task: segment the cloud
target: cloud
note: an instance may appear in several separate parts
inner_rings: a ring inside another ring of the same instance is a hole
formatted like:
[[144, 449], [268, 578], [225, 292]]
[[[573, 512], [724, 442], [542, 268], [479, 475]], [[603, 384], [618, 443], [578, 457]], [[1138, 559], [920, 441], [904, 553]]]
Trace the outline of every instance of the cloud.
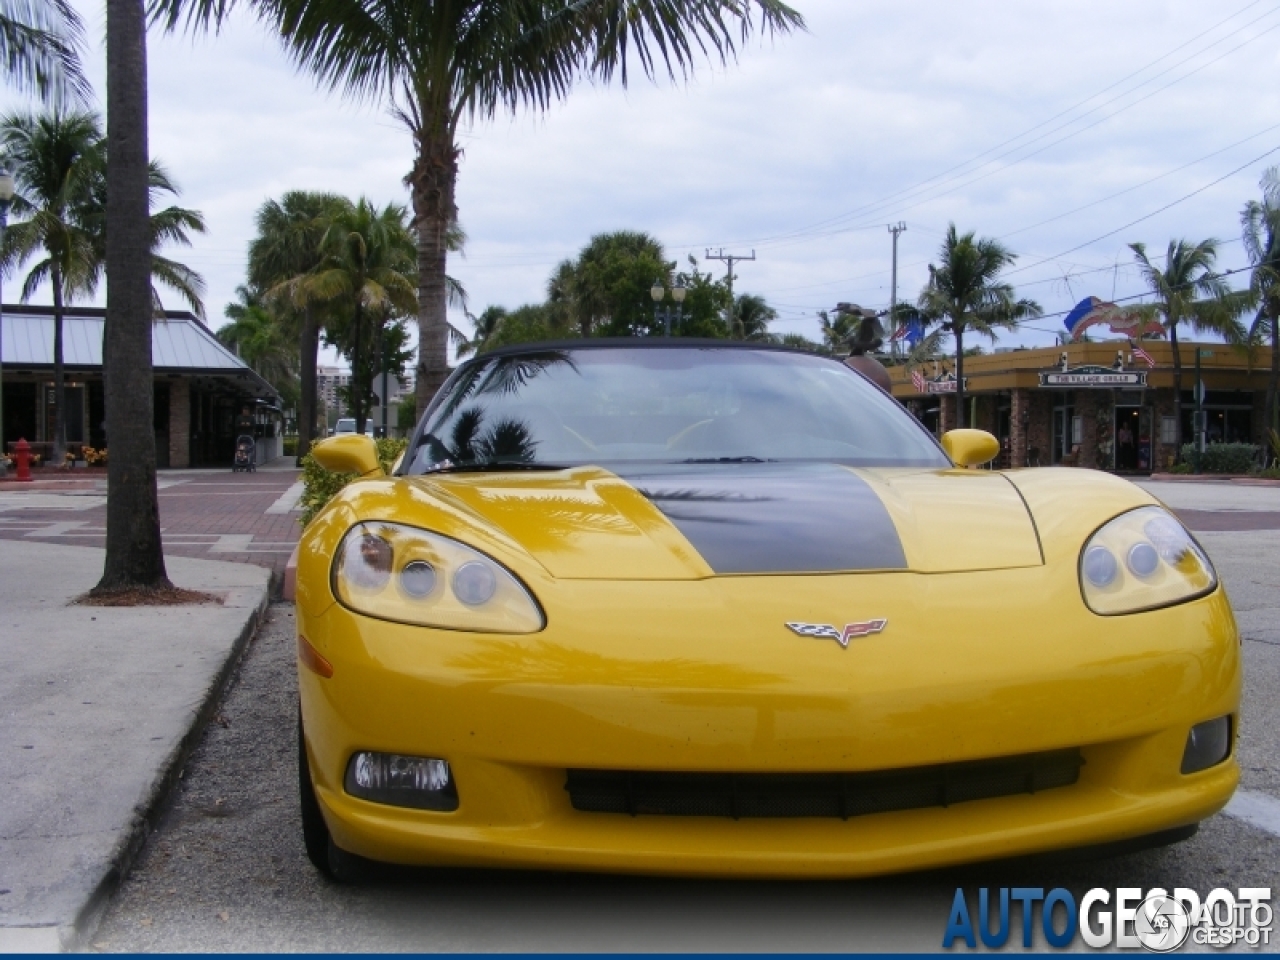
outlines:
[[[1280, 9], [1248, 0], [1212, 13], [1188, 0], [1018, 2], [993, 0], [947, 5], [921, 0], [794, 0], [809, 22], [808, 33], [749, 43], [736, 65], [699, 70], [692, 82], [651, 84], [635, 77], [629, 90], [584, 83], [544, 115], [501, 116], [466, 131], [458, 198], [469, 250], [449, 266], [471, 292], [473, 309], [538, 300], [554, 263], [575, 253], [596, 231], [646, 229], [665, 243], [673, 259], [722, 245], [758, 256], [738, 269], [738, 290], [762, 294], [781, 309], [781, 329], [816, 335], [815, 311], [843, 300], [884, 307], [889, 298], [889, 222], [907, 221], [900, 243], [899, 291], [904, 298], [917, 292], [948, 223], [1006, 240], [1020, 256], [1019, 291], [1055, 312], [1087, 294], [1123, 296], [1141, 291], [1124, 244], [1141, 239], [1160, 249], [1170, 237], [1236, 239], [1240, 205], [1257, 192], [1258, 175], [1280, 155], [1246, 163], [1280, 144], [1280, 112], [1276, 75]], [[182, 255], [208, 278], [210, 315], [216, 319], [241, 280], [256, 206], [290, 188], [315, 188], [407, 204], [402, 178], [412, 162], [410, 137], [379, 105], [350, 105], [297, 72], [259, 25], [243, 15], [220, 36], [196, 39], [152, 33], [150, 45], [151, 148], [184, 187], [182, 202], [206, 212], [211, 232]], [[1243, 165], [1241, 172], [1118, 235], [1058, 258], [1061, 253], [1162, 207]], [[1059, 321], [1046, 320], [1001, 342], [1046, 342]], [[84, 3], [91, 36], [102, 37], [100, 5]], [[1226, 243], [1223, 266], [1245, 263], [1239, 243]]]

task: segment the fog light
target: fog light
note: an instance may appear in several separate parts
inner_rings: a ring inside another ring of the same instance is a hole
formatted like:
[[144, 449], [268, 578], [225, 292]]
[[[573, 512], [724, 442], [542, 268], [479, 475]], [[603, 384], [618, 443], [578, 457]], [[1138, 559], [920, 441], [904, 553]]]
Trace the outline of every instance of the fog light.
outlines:
[[410, 808], [446, 811], [457, 810], [458, 799], [450, 768], [446, 760], [369, 752], [358, 752], [351, 757], [345, 776], [345, 789], [350, 795], [374, 802]]
[[1188, 774], [1209, 768], [1220, 763], [1229, 756], [1231, 745], [1231, 725], [1229, 716], [1225, 716], [1193, 726], [1187, 740], [1181, 765], [1181, 774]]

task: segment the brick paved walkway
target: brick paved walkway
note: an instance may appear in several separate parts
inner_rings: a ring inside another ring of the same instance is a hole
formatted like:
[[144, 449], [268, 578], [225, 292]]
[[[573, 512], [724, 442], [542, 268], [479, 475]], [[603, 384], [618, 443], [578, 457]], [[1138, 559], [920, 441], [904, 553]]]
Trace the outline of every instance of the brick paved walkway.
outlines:
[[[246, 474], [226, 472], [191, 471], [162, 473], [159, 482], [159, 505], [165, 554], [254, 563], [281, 573], [300, 533], [295, 506], [300, 489], [297, 470], [264, 470]], [[0, 485], [0, 538], [99, 546], [105, 543], [105, 484], [65, 493], [43, 489], [17, 492], [11, 484]]]
[[[234, 474], [229, 471], [174, 471], [161, 473], [159, 496], [163, 538], [166, 554], [254, 563], [280, 574], [300, 534], [296, 504], [300, 489], [298, 470], [271, 469], [249, 474]], [[41, 489], [15, 490], [15, 484], [0, 484], [0, 538], [102, 546], [105, 538], [105, 481], [76, 483], [40, 484]], [[1175, 512], [1194, 531], [1280, 530], [1280, 511], [1182, 509]]]

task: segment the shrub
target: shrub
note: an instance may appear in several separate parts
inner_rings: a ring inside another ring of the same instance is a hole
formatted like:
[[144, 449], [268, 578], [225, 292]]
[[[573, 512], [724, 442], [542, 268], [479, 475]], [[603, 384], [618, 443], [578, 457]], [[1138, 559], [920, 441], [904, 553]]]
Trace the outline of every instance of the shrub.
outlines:
[[106, 466], [108, 462], [108, 448], [96, 449], [85, 445], [82, 450], [82, 456], [88, 466]]
[[284, 436], [282, 449], [284, 456], [296, 456], [298, 443], [298, 438], [295, 434], [294, 436]]
[[[355, 473], [340, 474], [325, 470], [309, 453], [303, 460], [302, 480], [304, 488], [300, 502], [303, 508], [300, 522], [305, 527], [318, 512], [344, 487], [358, 477]], [[375, 441], [378, 459], [388, 473], [408, 444], [406, 440], [395, 438], [383, 438]]]
[[1200, 454], [1196, 449], [1195, 444], [1184, 444], [1181, 453], [1182, 460], [1195, 468], [1198, 462], [1200, 472], [1215, 474], [1248, 474], [1256, 465], [1260, 452], [1260, 447], [1252, 444], [1238, 443], [1213, 443], [1207, 445], [1204, 453]]

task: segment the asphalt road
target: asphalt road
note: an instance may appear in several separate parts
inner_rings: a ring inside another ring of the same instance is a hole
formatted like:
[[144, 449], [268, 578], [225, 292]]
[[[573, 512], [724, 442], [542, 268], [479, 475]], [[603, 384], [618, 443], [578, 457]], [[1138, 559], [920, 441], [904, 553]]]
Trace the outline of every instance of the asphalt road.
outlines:
[[[1003, 864], [862, 882], [723, 882], [549, 874], [512, 874], [415, 871], [387, 872], [362, 887], [338, 887], [323, 881], [304, 858], [296, 812], [294, 724], [296, 698], [292, 607], [279, 604], [246, 658], [236, 684], [187, 769], [168, 816], [110, 906], [92, 944], [103, 951], [250, 950], [367, 951], [789, 951], [938, 950], [956, 887], [1001, 886], [1068, 887], [1079, 895], [1091, 887], [1190, 887], [1199, 889], [1270, 886], [1280, 898], [1280, 837], [1222, 814], [1205, 823], [1197, 837], [1173, 847], [1082, 863]], [[1280, 799], [1280, 530], [1262, 529], [1240, 533], [1206, 532], [1200, 537], [1217, 562], [1242, 622], [1247, 674], [1240, 754], [1245, 789]], [[1220, 503], [1196, 488], [1156, 493], [1183, 509], [1221, 509]], [[1280, 511], [1280, 490], [1236, 505], [1234, 509]]]

